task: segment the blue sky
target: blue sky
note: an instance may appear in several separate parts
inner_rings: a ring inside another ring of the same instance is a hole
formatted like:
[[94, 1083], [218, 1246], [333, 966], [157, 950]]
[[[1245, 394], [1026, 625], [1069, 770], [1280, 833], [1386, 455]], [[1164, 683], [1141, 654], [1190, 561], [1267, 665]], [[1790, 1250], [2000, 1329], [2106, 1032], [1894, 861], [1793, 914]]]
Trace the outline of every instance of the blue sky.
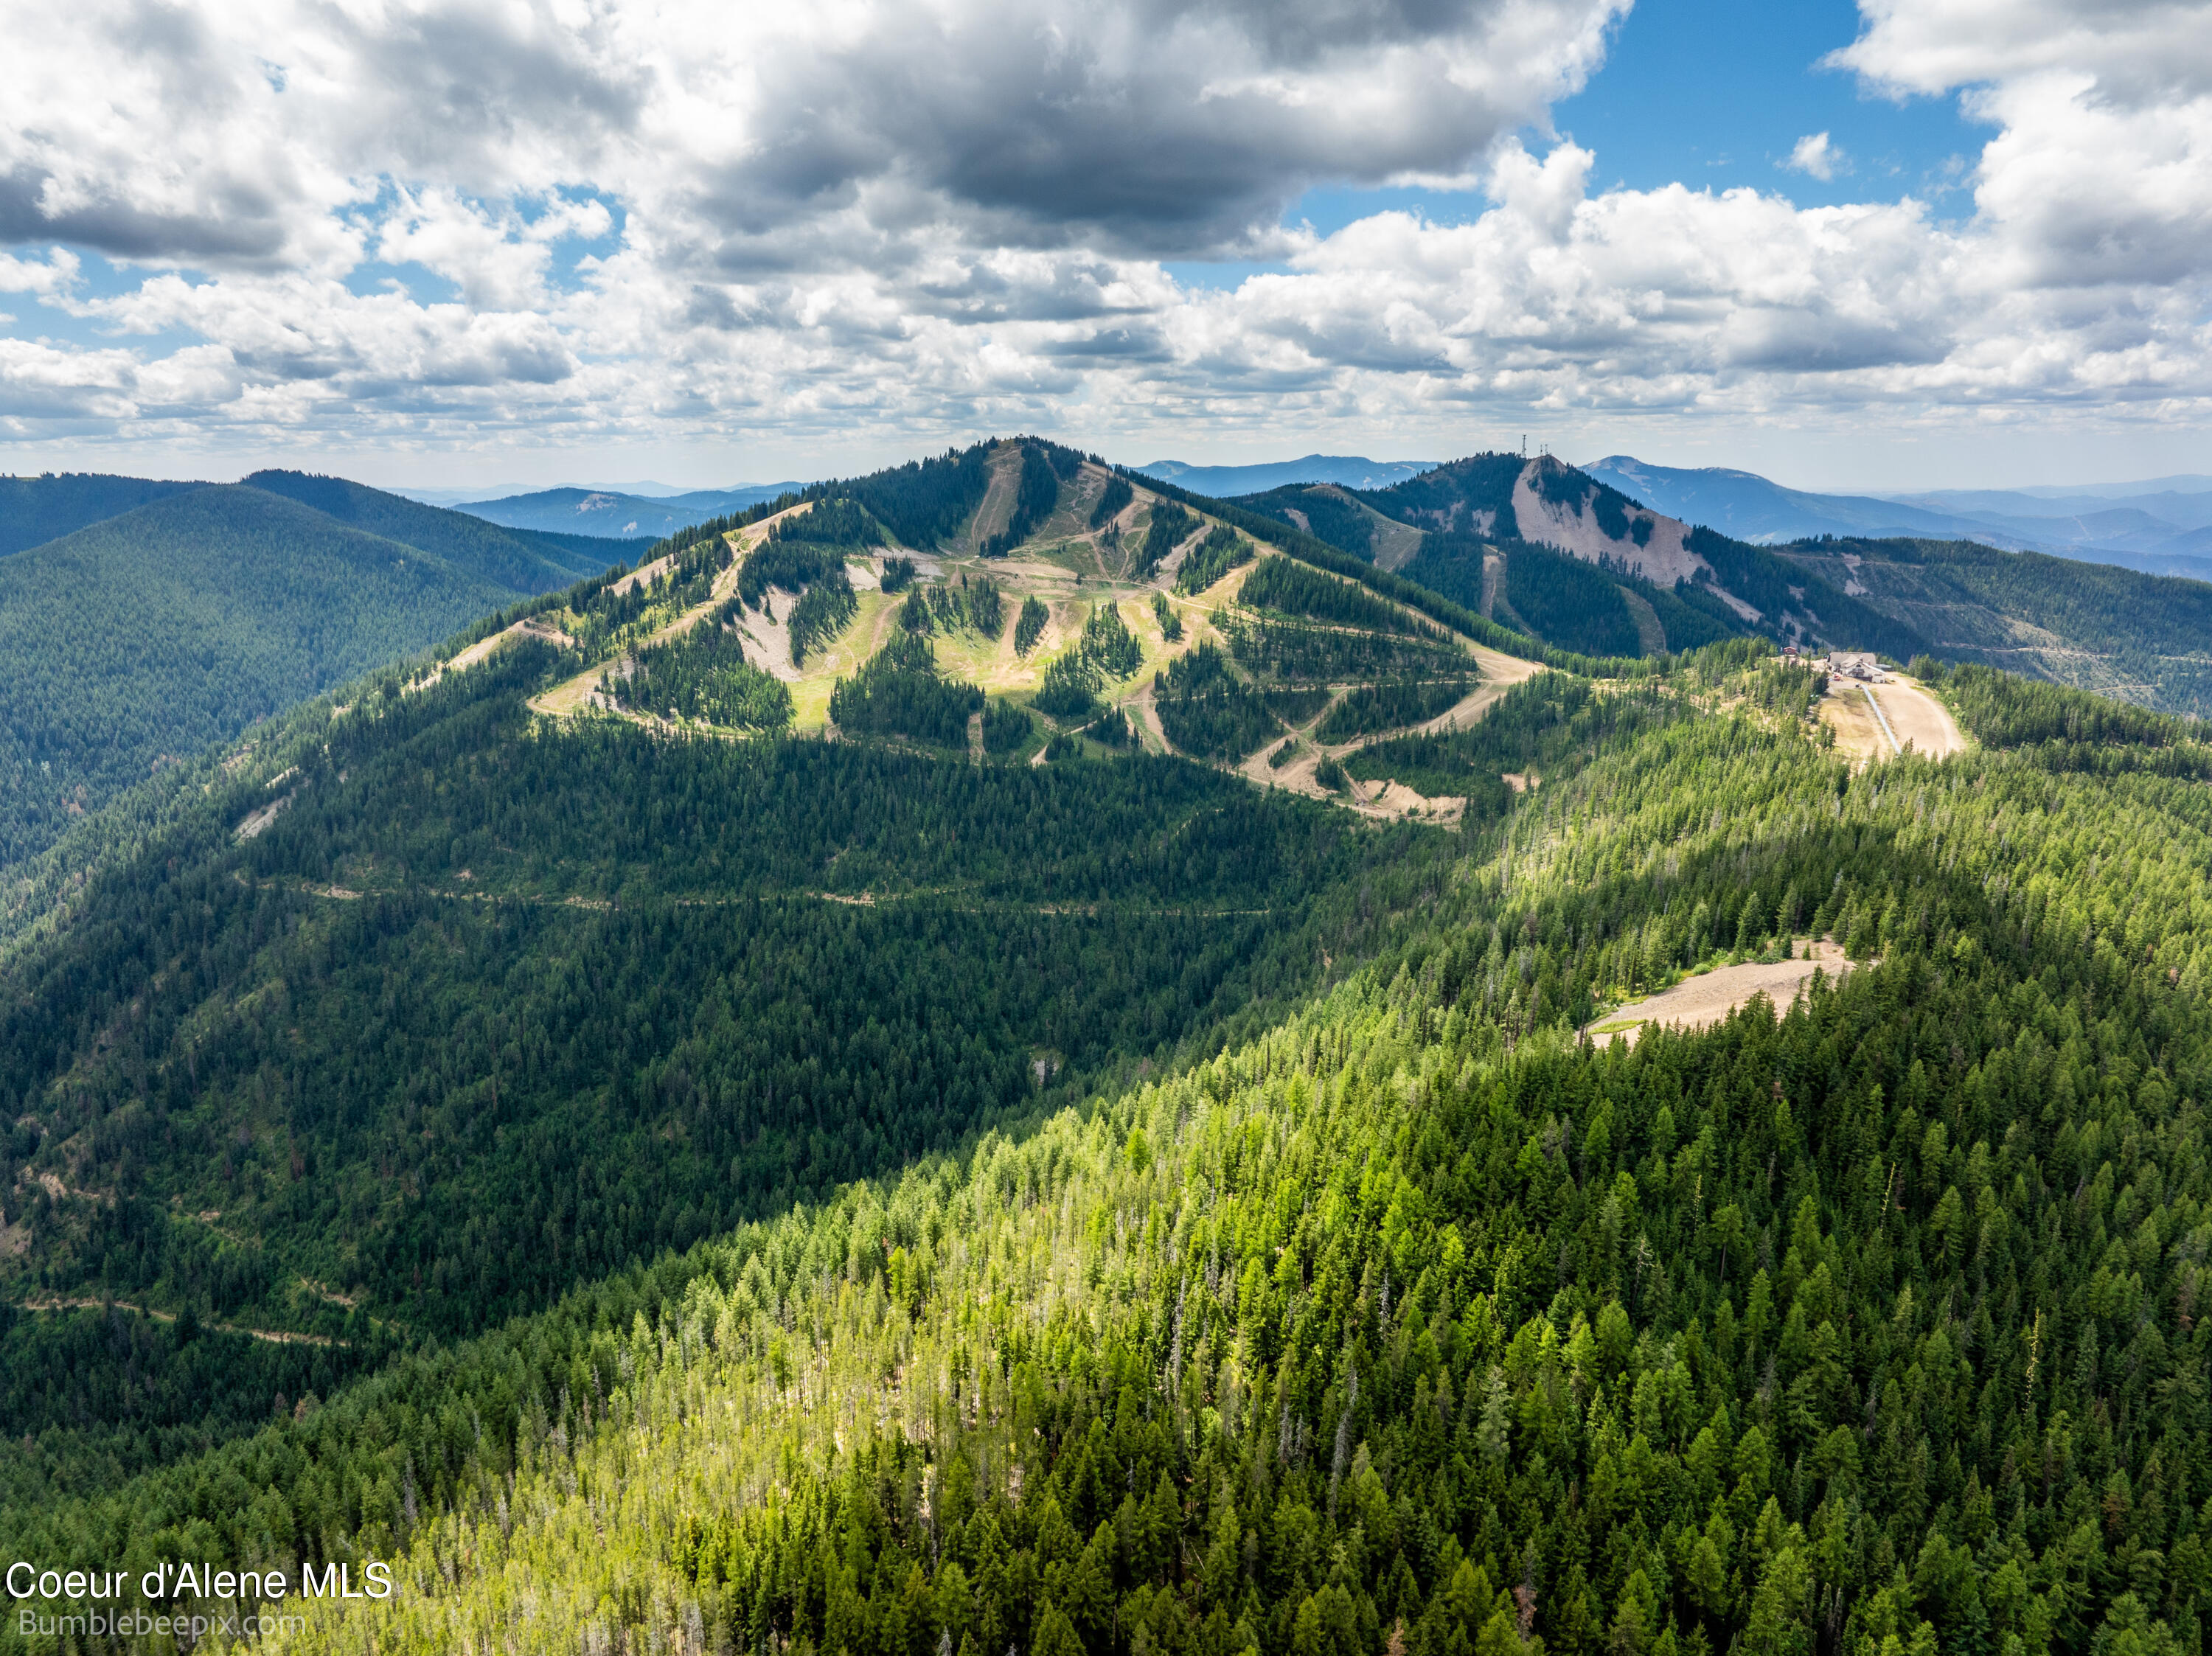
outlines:
[[[1523, 139], [1533, 149], [1565, 137], [1595, 153], [1591, 188], [1648, 191], [1678, 182], [1697, 191], [1746, 188], [1783, 195], [1802, 208], [1916, 196], [1945, 218], [1971, 214], [1971, 170], [1993, 129], [1964, 116], [1957, 96], [1887, 96], [1862, 90], [1857, 76], [1821, 61], [1859, 36], [1860, 17], [1851, 0], [1792, 0], [1783, 5], [1744, 0], [1644, 0], [1613, 28], [1605, 63], [1581, 93], [1556, 105], [1547, 128], [1525, 128]], [[1307, 190], [1283, 215], [1285, 226], [1307, 225], [1325, 236], [1376, 210], [1405, 209], [1445, 225], [1474, 219], [1491, 204], [1482, 192], [1335, 185]], [[1186, 285], [1232, 288], [1249, 274], [1287, 269], [1273, 263], [1176, 261], [1166, 267]], [[1841, 158], [1825, 180], [1789, 164], [1799, 141], [1826, 131]]]
[[[1648, 190], [1676, 180], [1695, 187], [1778, 190], [1802, 207], [1917, 195], [1962, 214], [1972, 203], [1954, 198], [1992, 130], [1960, 117], [1956, 97], [1916, 96], [1901, 101], [1863, 93], [1850, 72], [1819, 66], [1827, 53], [1850, 45], [1860, 33], [1856, 6], [1832, 0], [1752, 3], [1747, 0], [1646, 0], [1619, 26], [1605, 65], [1583, 92], [1554, 107], [1553, 124], [1599, 157], [1592, 185]], [[1802, 136], [1826, 130], [1851, 161], [1850, 170], [1826, 183], [1784, 165]]]

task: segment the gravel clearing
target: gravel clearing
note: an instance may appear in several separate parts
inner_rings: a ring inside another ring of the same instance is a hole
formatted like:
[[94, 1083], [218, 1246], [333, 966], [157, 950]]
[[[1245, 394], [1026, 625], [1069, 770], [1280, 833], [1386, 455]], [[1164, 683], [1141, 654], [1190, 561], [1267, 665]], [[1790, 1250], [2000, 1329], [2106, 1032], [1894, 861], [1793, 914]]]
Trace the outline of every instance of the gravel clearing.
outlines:
[[[1641, 1029], [1653, 1023], [1690, 1031], [1709, 1028], [1763, 993], [1773, 1002], [1778, 1013], [1786, 1010], [1816, 969], [1840, 978], [1854, 968], [1834, 941], [1824, 937], [1810, 945], [1811, 956], [1776, 962], [1750, 962], [1717, 969], [1689, 978], [1659, 994], [1622, 1007], [1586, 1026], [1582, 1033], [1597, 1043], [1617, 1038], [1633, 1046]], [[1793, 953], [1801, 955], [1808, 952], [1805, 940], [1793, 943]]]

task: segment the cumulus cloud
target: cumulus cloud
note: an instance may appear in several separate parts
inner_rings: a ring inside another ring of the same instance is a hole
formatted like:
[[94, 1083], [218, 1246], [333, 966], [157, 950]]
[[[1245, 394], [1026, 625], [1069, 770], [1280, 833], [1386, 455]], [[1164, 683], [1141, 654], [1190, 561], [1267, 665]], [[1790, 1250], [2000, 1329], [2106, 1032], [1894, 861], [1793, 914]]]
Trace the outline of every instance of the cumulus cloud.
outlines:
[[1861, 0], [1868, 25], [1859, 39], [1829, 60], [1859, 74], [1870, 89], [1894, 95], [1961, 94], [1972, 112], [1999, 127], [1973, 176], [1981, 231], [2008, 283], [2045, 288], [2191, 284], [2203, 292], [2212, 213], [2212, 38], [2202, 5], [2160, 0], [2027, 0], [1996, 6], [1982, 0]]
[[49, 297], [67, 292], [76, 284], [82, 262], [65, 248], [55, 247], [42, 259], [27, 259], [0, 252], [0, 292], [21, 293]]
[[1826, 130], [1801, 137], [1784, 162], [1785, 167], [1825, 182], [1832, 180], [1838, 173], [1850, 172], [1850, 163], [1843, 150], [1832, 143], [1829, 133]]
[[[2202, 414], [2212, 395], [2212, 53], [2196, 8], [2104, 0], [1863, 0], [1863, 34], [1835, 58], [1878, 96], [1959, 96], [1992, 126], [1967, 221], [1945, 223], [1912, 198], [1808, 209], [1757, 191], [1591, 191], [1592, 154], [1570, 143], [1534, 154], [1516, 137], [1595, 69], [1624, 0], [846, 0], [829, 7], [733, 8], [704, 0], [87, 0], [25, 14], [0, 85], [0, 289], [76, 323], [98, 343], [0, 337], [0, 431], [337, 433], [354, 440], [495, 442], [774, 431], [787, 435], [1049, 427], [1097, 439], [1197, 420], [1233, 428], [1342, 417], [1431, 426], [1486, 409], [1887, 410], [1889, 421], [2094, 404]], [[1326, 237], [1279, 227], [1284, 208], [1309, 186], [1475, 180], [1491, 205], [1462, 225], [1382, 212]], [[1231, 293], [1181, 288], [1158, 261], [1212, 257], [1273, 263]], [[1801, 138], [1787, 165], [1832, 182], [1849, 162], [1825, 131]], [[72, 248], [104, 256], [95, 282]]]

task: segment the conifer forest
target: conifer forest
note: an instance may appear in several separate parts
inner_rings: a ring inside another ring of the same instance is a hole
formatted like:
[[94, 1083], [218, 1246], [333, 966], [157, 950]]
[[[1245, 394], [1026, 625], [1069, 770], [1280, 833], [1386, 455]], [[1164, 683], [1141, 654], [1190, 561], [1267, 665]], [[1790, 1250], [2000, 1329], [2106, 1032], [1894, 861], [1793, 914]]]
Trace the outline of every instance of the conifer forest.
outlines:
[[[471, 573], [400, 587], [410, 627], [476, 593], [479, 617], [426, 650], [394, 621], [350, 640], [343, 683], [303, 674], [257, 724], [179, 723], [202, 747], [9, 842], [0, 871], [0, 1559], [128, 1576], [118, 1606], [233, 1617], [269, 1574], [295, 1584], [276, 1629], [205, 1647], [359, 1653], [678, 1652], [750, 1656], [2196, 1656], [2212, 1605], [2212, 747], [2190, 709], [2020, 673], [1923, 634], [1923, 612], [1826, 584], [1821, 546], [1766, 548], [1674, 525], [1559, 462], [1480, 455], [1388, 488], [1208, 499], [1041, 438], [1010, 438], [791, 493], [545, 580]], [[330, 559], [422, 526], [399, 508], [307, 478], [245, 502], [264, 537], [312, 507]], [[2119, 629], [2155, 592], [2063, 578], [2037, 613]], [[1877, 555], [2021, 606], [2026, 575], [1903, 542]], [[28, 1631], [7, 1620], [0, 1650], [185, 1649], [192, 1641]], [[122, 521], [77, 548], [134, 545], [124, 519], [198, 498], [72, 481]], [[300, 1596], [301, 1570], [389, 1568], [387, 1598]], [[1611, 538], [1593, 555], [1534, 534], [1539, 509]], [[1705, 573], [1661, 584], [1632, 555], [1665, 540]], [[189, 1558], [208, 1576], [149, 1596], [143, 1574]]]

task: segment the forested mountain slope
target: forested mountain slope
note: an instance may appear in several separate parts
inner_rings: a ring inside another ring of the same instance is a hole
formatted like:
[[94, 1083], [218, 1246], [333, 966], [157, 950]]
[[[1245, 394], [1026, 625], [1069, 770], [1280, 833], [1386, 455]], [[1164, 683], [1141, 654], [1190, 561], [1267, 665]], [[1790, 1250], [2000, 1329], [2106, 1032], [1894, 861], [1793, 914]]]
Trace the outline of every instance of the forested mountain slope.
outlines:
[[2212, 715], [2212, 584], [2029, 552], [2008, 553], [1969, 542], [1834, 538], [1778, 549], [1796, 566], [1833, 582], [1845, 579], [1863, 591], [1866, 602], [1920, 634], [1934, 653], [1948, 659], [1977, 661], [2179, 713]]
[[417, 548], [518, 594], [550, 591], [604, 569], [655, 536], [633, 536], [611, 543], [605, 537], [580, 534], [555, 535], [489, 524], [466, 513], [435, 507], [341, 478], [285, 470], [263, 470], [241, 480], [243, 485], [287, 497], [350, 526]]
[[[466, 622], [517, 598], [563, 585], [632, 548], [623, 543], [514, 532], [336, 479], [270, 471], [255, 485], [193, 485], [0, 561], [0, 871], [14, 869], [52, 844], [70, 822], [125, 788], [276, 712], [446, 636]], [[139, 487], [134, 479], [65, 479], [27, 482], [118, 485], [85, 495], [88, 508], [114, 505]]]
[[[1214, 1049], [1371, 953], [1435, 894], [1458, 841], [1437, 829], [1389, 829], [1176, 759], [979, 764], [888, 741], [676, 738], [618, 718], [546, 719], [530, 703], [574, 670], [574, 654], [522, 634], [466, 668], [392, 670], [270, 721], [219, 765], [202, 764], [103, 841], [90, 820], [47, 860], [94, 875], [42, 885], [46, 923], [12, 922], [0, 992], [0, 1294], [19, 1304], [114, 1303], [119, 1326], [57, 1308], [0, 1327], [0, 1509], [26, 1512], [249, 1430], [276, 1393], [320, 1392], [415, 1342], [468, 1336], [602, 1274], [1079, 1095]], [[336, 1341], [279, 1361], [237, 1329]], [[240, 1354], [210, 1363], [146, 1312]], [[99, 1358], [112, 1350], [143, 1369], [143, 1386], [107, 1384]], [[611, 577], [550, 602], [592, 613], [590, 590], [624, 601]]]
[[16, 863], [50, 845], [71, 820], [133, 783], [263, 718], [439, 637], [512, 597], [507, 589], [410, 548], [349, 528], [292, 501], [243, 486], [209, 486], [139, 508], [0, 562], [0, 866]]
[[[2185, 713], [2212, 711], [2212, 586], [2190, 580], [1959, 541], [1821, 537], [1759, 546], [1655, 512], [1604, 482], [1549, 457], [1472, 456], [1379, 491], [1285, 488], [1237, 504], [1296, 526], [1358, 557], [1375, 560], [1486, 616], [1555, 646], [1591, 655], [1649, 654], [1740, 634], [1880, 652], [1902, 662], [1920, 651], [1990, 663]], [[1422, 531], [1417, 551], [1382, 558], [1376, 519]]]
[[[1588, 761], [1468, 840], [1424, 903], [1427, 922], [1331, 994], [1209, 1059], [1131, 1078], [1105, 1098], [599, 1283], [482, 1339], [422, 1352], [202, 1456], [78, 1496], [15, 1474], [39, 1497], [0, 1504], [9, 1553], [64, 1562], [396, 1560], [392, 1600], [309, 1603], [289, 1647], [1047, 1652], [1057, 1656], [1779, 1653], [2192, 1651], [2202, 1647], [2212, 1477], [2203, 1295], [2212, 1210], [2201, 1095], [2212, 1052], [2212, 804], [2170, 765], [2175, 730], [2096, 720], [2089, 699], [1971, 669], [1953, 689], [1981, 752], [1853, 773], [1724, 661], [1665, 681], [1681, 716], [1601, 736]], [[1759, 1002], [1711, 1032], [1600, 1050], [1573, 1034], [1597, 1004], [1698, 964], [1761, 953], [1828, 932], [1863, 964], [1780, 1016]], [[351, 784], [313, 779], [283, 859], [240, 864], [260, 904], [338, 870], [319, 858]], [[353, 951], [272, 910], [259, 928], [307, 951], [251, 1004], [272, 1034]], [[470, 717], [461, 675], [391, 708], [418, 807], [438, 792], [430, 733]], [[471, 1082], [459, 1076], [404, 1123], [422, 1159], [391, 1174], [398, 1206], [449, 1148]], [[695, 845], [711, 788], [641, 813], [639, 833]], [[106, 1055], [119, 1077], [157, 1071], [125, 1017]], [[376, 867], [444, 867], [394, 840]], [[520, 1040], [498, 1071], [512, 1087], [532, 1059]], [[2075, 763], [2066, 735], [2130, 766]], [[490, 674], [528, 672], [528, 648], [495, 658]]]
[[206, 486], [197, 482], [149, 480], [94, 474], [63, 473], [28, 476], [0, 476], [0, 556], [36, 546], [145, 504]]
[[[672, 538], [644, 568], [528, 599], [417, 663], [290, 711], [165, 795], [156, 778], [40, 864], [40, 912], [0, 961], [0, 1553], [78, 1564], [396, 1562], [396, 1600], [308, 1604], [301, 1648], [660, 1648], [987, 1656], [1596, 1656], [2200, 1649], [2212, 1475], [2200, 1301], [2212, 1222], [2200, 1092], [2212, 1060], [2212, 761], [2191, 725], [1972, 666], [1918, 664], [1980, 749], [1854, 770], [1809, 717], [1814, 676], [1742, 637], [1688, 655], [1566, 650], [1273, 519], [1019, 439], [808, 491]], [[1858, 964], [1794, 1009], [1601, 1051], [1578, 1031], [1684, 974], [1793, 954], [1825, 934]], [[1344, 767], [1466, 791], [1456, 832], [1358, 816], [1273, 786], [1267, 754], [1358, 740]], [[822, 658], [837, 740], [792, 735]], [[1568, 614], [1505, 570], [1506, 621]], [[1131, 709], [1200, 762], [1139, 754]], [[1010, 661], [1030, 676], [988, 699], [963, 672]], [[1552, 578], [1643, 579], [1563, 549]]]

